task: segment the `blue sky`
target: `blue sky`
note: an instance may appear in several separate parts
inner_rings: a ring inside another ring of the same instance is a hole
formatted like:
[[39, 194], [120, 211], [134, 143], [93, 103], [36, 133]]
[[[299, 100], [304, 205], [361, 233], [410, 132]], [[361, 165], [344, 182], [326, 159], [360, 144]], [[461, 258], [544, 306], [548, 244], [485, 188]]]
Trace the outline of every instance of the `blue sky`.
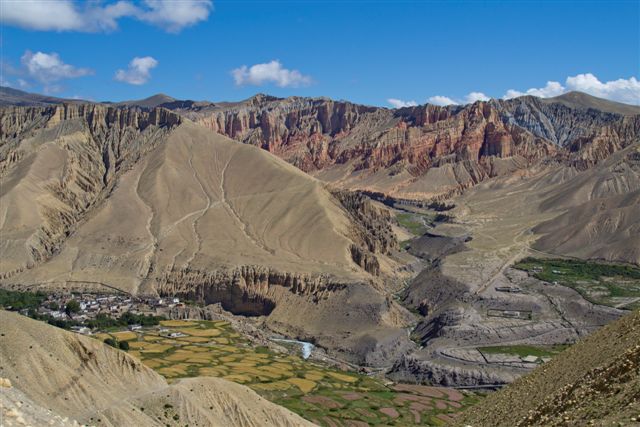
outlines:
[[640, 1], [345, 1], [197, 1], [165, 2], [159, 0], [85, 3], [68, 1], [24, 2], [1, 0], [2, 83], [28, 91], [50, 93], [57, 96], [107, 100], [137, 99], [161, 92], [182, 99], [239, 100], [260, 92], [281, 96], [323, 96], [374, 105], [387, 105], [413, 102], [458, 103], [491, 97], [515, 96], [532, 88], [533, 95], [552, 96], [571, 89], [584, 90], [598, 96], [631, 103], [640, 102]]

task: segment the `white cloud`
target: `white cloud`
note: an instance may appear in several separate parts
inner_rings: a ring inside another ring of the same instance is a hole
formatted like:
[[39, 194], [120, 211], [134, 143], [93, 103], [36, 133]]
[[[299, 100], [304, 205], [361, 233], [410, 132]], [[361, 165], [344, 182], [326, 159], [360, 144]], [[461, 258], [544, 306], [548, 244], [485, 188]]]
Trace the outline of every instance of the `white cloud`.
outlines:
[[[69, 79], [76, 78], [93, 74], [93, 70], [86, 68], [78, 68], [72, 65], [64, 63], [57, 53], [30, 52], [28, 49], [21, 58], [21, 62], [25, 69], [25, 71], [29, 78], [33, 79], [45, 85], [44, 92], [55, 92], [60, 90], [60, 86], [52, 84], [64, 79]], [[29, 84], [24, 80], [19, 82], [22, 87]]]
[[454, 99], [446, 96], [438, 95], [428, 98], [427, 102], [431, 104], [443, 106], [452, 105], [467, 104], [474, 103], [478, 101], [487, 101], [491, 98], [481, 92], [471, 92], [461, 99]]
[[122, 0], [104, 5], [99, 2], [77, 2], [70, 0], [31, 0], [11, 2], [11, 7], [4, 6], [0, 18], [0, 22], [32, 30], [45, 31], [77, 31], [88, 32], [111, 31], [118, 28], [118, 20], [126, 17], [139, 20], [160, 27], [169, 32], [178, 32], [184, 28], [190, 26], [207, 19], [213, 7], [211, 0], [146, 0], [141, 3]]
[[552, 97], [560, 95], [565, 92], [565, 88], [558, 82], [552, 81], [548, 81], [545, 87], [539, 88], [533, 88], [529, 89], [525, 92], [521, 92], [516, 90], [511, 89], [506, 92], [504, 98], [508, 99], [525, 95], [529, 95], [546, 98], [547, 97]]
[[552, 97], [560, 95], [569, 91], [580, 91], [597, 97], [630, 104], [640, 105], [640, 82], [634, 76], [627, 79], [620, 79], [606, 82], [602, 82], [594, 75], [590, 73], [567, 77], [564, 87], [560, 82], [549, 81], [545, 87], [541, 88], [531, 88], [524, 92], [511, 89], [506, 92], [503, 98], [508, 99], [525, 95], [531, 95], [541, 97]]
[[251, 85], [260, 86], [269, 83], [273, 83], [280, 87], [297, 87], [309, 85], [312, 81], [311, 77], [302, 74], [297, 70], [291, 70], [284, 68], [278, 60], [272, 60], [271, 62], [252, 65], [250, 68], [244, 65], [231, 71], [233, 77], [236, 85]]
[[135, 85], [140, 85], [146, 83], [151, 77], [150, 71], [158, 65], [158, 61], [152, 57], [147, 56], [145, 57], [135, 57], [129, 64], [126, 70], [121, 69], [117, 70], [115, 76], [114, 75], [115, 80]]
[[417, 106], [417, 102], [413, 100], [409, 101], [405, 101], [398, 99], [393, 98], [389, 98], [388, 100], [387, 98], [387, 102], [395, 108], [399, 108]]
[[464, 103], [473, 103], [477, 101], [486, 101], [490, 100], [490, 97], [481, 92], [470, 92], [464, 99]]
[[182, 29], [196, 24], [201, 21], [206, 21], [213, 7], [211, 1], [207, 0], [186, 0], [177, 1], [165, 0], [146, 0], [147, 10], [138, 13], [136, 17], [141, 20], [163, 28], [167, 31], [172, 32], [178, 32]]
[[459, 103], [448, 97], [439, 95], [437, 95], [429, 98], [428, 98], [427, 102], [431, 104], [442, 106], [451, 105], [456, 105]]

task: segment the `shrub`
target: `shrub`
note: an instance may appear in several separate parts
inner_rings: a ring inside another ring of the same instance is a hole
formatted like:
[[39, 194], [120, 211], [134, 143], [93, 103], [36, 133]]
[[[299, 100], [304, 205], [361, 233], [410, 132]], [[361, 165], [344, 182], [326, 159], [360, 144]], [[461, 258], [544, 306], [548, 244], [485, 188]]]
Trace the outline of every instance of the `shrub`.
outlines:
[[69, 315], [74, 314], [80, 312], [80, 305], [78, 301], [74, 300], [69, 300], [71, 301], [68, 301], [65, 308], [65, 312]]

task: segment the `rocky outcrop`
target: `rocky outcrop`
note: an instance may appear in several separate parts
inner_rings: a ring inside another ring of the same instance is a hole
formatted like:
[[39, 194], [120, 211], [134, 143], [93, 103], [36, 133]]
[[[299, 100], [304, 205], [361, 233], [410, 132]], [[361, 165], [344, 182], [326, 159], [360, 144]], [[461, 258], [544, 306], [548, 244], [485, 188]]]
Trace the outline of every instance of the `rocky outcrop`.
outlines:
[[351, 257], [354, 262], [366, 271], [375, 276], [380, 275], [380, 264], [375, 254], [389, 255], [393, 249], [397, 249], [398, 243], [392, 228], [392, 215], [387, 209], [376, 207], [369, 198], [360, 193], [345, 191], [335, 191], [334, 195], [353, 219], [351, 234], [352, 240], [357, 243], [350, 246]]
[[640, 114], [625, 115], [598, 110], [593, 108], [581, 108], [530, 96], [503, 101], [495, 100], [491, 102], [499, 112], [501, 118], [506, 125], [516, 126], [526, 129], [535, 135], [545, 139], [564, 149], [564, 156], [570, 164], [581, 169], [589, 168], [603, 160], [613, 153], [622, 149], [634, 142], [640, 137]]
[[344, 208], [353, 216], [358, 228], [355, 232], [357, 236], [356, 241], [362, 242], [371, 253], [390, 254], [392, 250], [398, 248], [398, 243], [392, 228], [392, 223], [393, 219], [390, 212], [386, 209], [376, 207], [368, 197], [356, 192], [342, 191], [334, 192], [334, 196], [338, 199]]
[[427, 168], [444, 162], [480, 159], [489, 156], [507, 157], [522, 153], [530, 157], [546, 154], [552, 149], [519, 129], [514, 131], [505, 127], [499, 117], [497, 110], [487, 103], [479, 103], [464, 107], [441, 107], [430, 105], [394, 110], [383, 109], [324, 99], [289, 98], [284, 100], [270, 97], [258, 96], [239, 106], [216, 109], [210, 113], [198, 112], [197, 120], [214, 131], [244, 142], [259, 146], [284, 158], [303, 170], [310, 171], [353, 161], [355, 170], [388, 168], [398, 163], [405, 164], [413, 175], [423, 174]]
[[401, 357], [393, 366], [388, 375], [391, 378], [396, 381], [432, 384], [437, 384], [443, 386], [461, 386], [470, 387], [483, 386], [492, 387], [510, 383], [525, 372], [524, 370], [518, 373], [508, 371], [504, 369], [493, 369], [474, 366], [467, 367], [448, 364], [441, 364], [435, 359], [428, 360], [419, 359], [410, 354]]

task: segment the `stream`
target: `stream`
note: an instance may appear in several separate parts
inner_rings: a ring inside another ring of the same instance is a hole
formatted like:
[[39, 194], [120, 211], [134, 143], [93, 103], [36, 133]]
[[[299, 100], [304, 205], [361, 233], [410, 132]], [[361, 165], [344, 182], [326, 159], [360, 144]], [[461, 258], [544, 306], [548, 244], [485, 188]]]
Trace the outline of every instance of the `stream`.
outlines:
[[300, 346], [301, 354], [304, 359], [308, 359], [310, 356], [314, 347], [312, 343], [292, 339], [278, 338], [271, 338], [272, 341], [296, 345]]

